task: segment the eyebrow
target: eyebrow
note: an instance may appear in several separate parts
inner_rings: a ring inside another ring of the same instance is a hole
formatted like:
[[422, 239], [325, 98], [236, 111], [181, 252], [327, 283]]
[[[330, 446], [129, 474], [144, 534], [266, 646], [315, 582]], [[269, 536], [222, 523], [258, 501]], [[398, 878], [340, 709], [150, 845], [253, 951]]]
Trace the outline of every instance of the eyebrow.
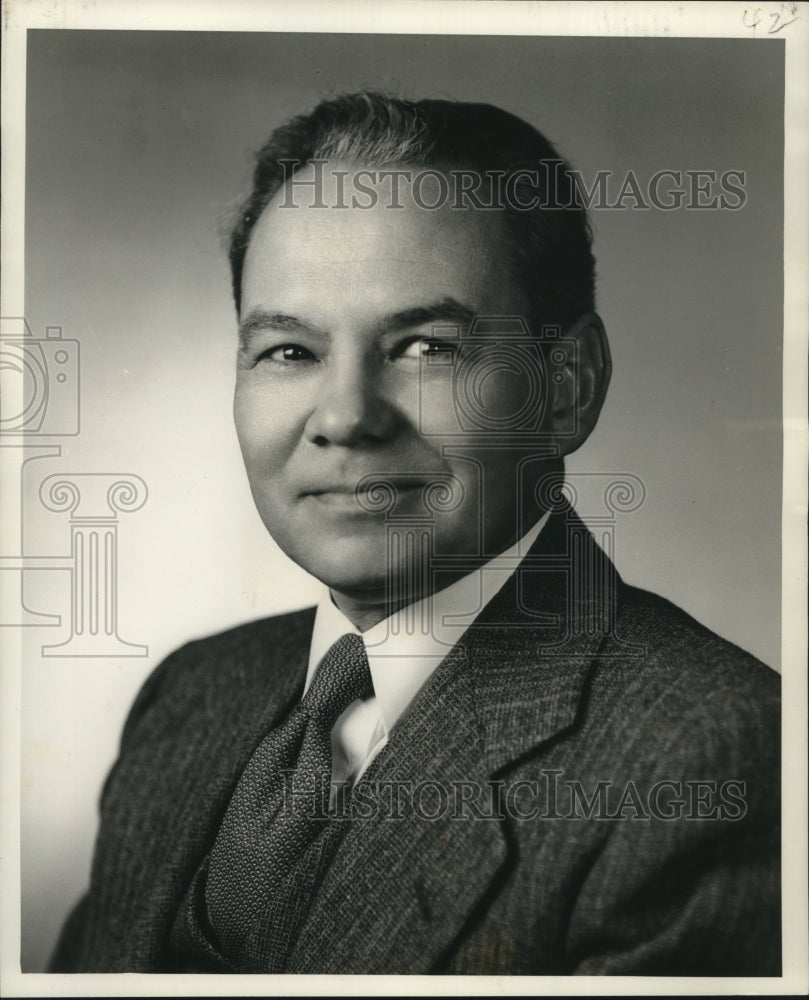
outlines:
[[[426, 305], [414, 307], [392, 313], [384, 317], [378, 325], [382, 333], [393, 333], [406, 329], [437, 322], [464, 325], [470, 324], [477, 314], [476, 310], [450, 297], [446, 297], [436, 302]], [[241, 323], [239, 329], [239, 345], [242, 350], [247, 348], [256, 334], [268, 329], [292, 333], [323, 333], [319, 328], [297, 317], [284, 313], [257, 309], [251, 311]]]
[[460, 303], [456, 300], [448, 297], [429, 305], [415, 307], [394, 313], [384, 319], [382, 325], [384, 332], [395, 332], [400, 330], [435, 322], [452, 323], [463, 325], [469, 325], [477, 314], [476, 310]]
[[318, 332], [315, 327], [293, 316], [284, 313], [261, 310], [252, 310], [240, 324], [239, 329], [239, 347], [243, 350], [247, 348], [256, 334], [267, 329], [293, 333]]

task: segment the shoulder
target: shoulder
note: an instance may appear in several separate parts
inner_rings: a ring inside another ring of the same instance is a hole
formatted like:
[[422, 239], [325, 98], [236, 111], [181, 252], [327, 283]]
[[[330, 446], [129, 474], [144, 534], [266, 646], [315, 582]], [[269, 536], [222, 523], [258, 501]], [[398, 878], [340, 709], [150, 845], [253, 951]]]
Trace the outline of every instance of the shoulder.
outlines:
[[203, 637], [190, 641], [170, 654], [157, 669], [178, 669], [203, 670], [213, 661], [221, 663], [223, 658], [227, 662], [252, 658], [262, 661], [268, 660], [268, 654], [282, 655], [291, 648], [297, 649], [303, 640], [308, 644], [314, 619], [314, 608], [307, 608], [302, 610], [252, 621]]
[[735, 644], [717, 634], [682, 609], [663, 597], [621, 582], [619, 586], [615, 627], [607, 637], [604, 650], [613, 653], [623, 647], [630, 658], [638, 661], [648, 682], [654, 679], [661, 684], [702, 696], [708, 691], [778, 692], [781, 680], [775, 671]]
[[574, 628], [602, 636], [596, 651], [599, 675], [609, 682], [609, 688], [629, 701], [652, 702], [663, 700], [682, 710], [713, 700], [741, 706], [746, 702], [756, 705], [763, 699], [777, 701], [780, 688], [780, 675], [734, 643], [720, 636], [668, 599], [625, 582], [595, 538], [573, 509], [565, 508], [552, 518], [540, 536], [536, 554], [546, 552], [563, 560], [571, 559], [571, 537], [577, 537], [587, 566], [578, 587], [583, 596], [587, 619], [570, 618]]
[[615, 620], [595, 662], [581, 726], [567, 759], [557, 766], [575, 778], [560, 791], [561, 813], [578, 818], [592, 815], [610, 822], [596, 824], [594, 862], [577, 898], [569, 924], [570, 955], [577, 974], [777, 975], [779, 970], [780, 860], [780, 679], [777, 673], [667, 600], [648, 592], [620, 585]]
[[151, 673], [141, 688], [132, 706], [123, 731], [122, 742], [126, 743], [150, 716], [158, 710], [165, 723], [174, 715], [180, 717], [216, 702], [219, 697], [249, 697], [269, 692], [283, 684], [288, 676], [291, 664], [299, 661], [308, 649], [314, 617], [314, 608], [255, 620], [188, 642], [165, 657]]
[[731, 642], [719, 636], [676, 605], [658, 595], [620, 583], [614, 624], [602, 643], [590, 690], [591, 705], [608, 713], [628, 744], [656, 749], [662, 759], [733, 761], [754, 771], [759, 767], [776, 768], [780, 745], [780, 674]]

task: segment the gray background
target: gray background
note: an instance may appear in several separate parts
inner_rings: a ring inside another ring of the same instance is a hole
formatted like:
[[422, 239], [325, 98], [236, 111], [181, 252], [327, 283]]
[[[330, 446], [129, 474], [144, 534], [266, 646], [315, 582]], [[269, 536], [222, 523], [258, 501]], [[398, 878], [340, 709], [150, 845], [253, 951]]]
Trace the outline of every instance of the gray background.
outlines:
[[[120, 519], [120, 636], [151, 648], [144, 659], [42, 660], [39, 645], [66, 637], [59, 629], [28, 629], [23, 684], [23, 969], [42, 968], [66, 910], [87, 881], [99, 784], [112, 761], [125, 712], [147, 672], [176, 644], [247, 619], [313, 602], [319, 588], [282, 556], [264, 533], [249, 496], [230, 417], [235, 329], [222, 236], [235, 205], [249, 185], [253, 152], [277, 124], [329, 94], [369, 86], [408, 96], [452, 97], [496, 103], [536, 124], [589, 179], [597, 170], [634, 171], [642, 182], [661, 169], [745, 170], [748, 201], [742, 211], [599, 211], [594, 213], [599, 306], [611, 339], [615, 373], [599, 427], [568, 468], [582, 473], [634, 473], [649, 490], [644, 506], [618, 521], [615, 560], [625, 580], [666, 595], [712, 628], [777, 667], [780, 657], [783, 46], [777, 41], [718, 40], [29, 31], [26, 159], [26, 316], [37, 336], [51, 323], [82, 343], [82, 433], [65, 443], [62, 458], [39, 461], [25, 483], [27, 552], [68, 551], [66, 518], [42, 510], [36, 497], [40, 479], [51, 472], [132, 472], [144, 477], [151, 494], [144, 509]], [[28, 573], [26, 599], [36, 610], [67, 613], [66, 573]], [[587, 488], [582, 513], [597, 512], [598, 489]]]

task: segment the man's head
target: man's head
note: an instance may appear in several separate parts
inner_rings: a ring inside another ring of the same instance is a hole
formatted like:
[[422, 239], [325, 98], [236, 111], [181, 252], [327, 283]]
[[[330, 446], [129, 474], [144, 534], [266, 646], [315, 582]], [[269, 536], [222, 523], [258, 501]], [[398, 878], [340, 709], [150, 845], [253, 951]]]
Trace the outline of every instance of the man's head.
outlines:
[[[231, 257], [241, 336], [234, 416], [253, 494], [266, 527], [285, 552], [354, 607], [383, 605], [389, 577], [406, 578], [407, 600], [438, 587], [515, 541], [541, 514], [535, 483], [584, 440], [597, 419], [610, 372], [602, 323], [593, 312], [593, 266], [587, 220], [555, 151], [534, 129], [510, 115], [489, 106], [427, 101], [413, 104], [366, 94], [336, 99], [276, 131], [259, 156], [254, 190], [233, 234]], [[486, 210], [436, 179], [493, 178], [502, 188], [484, 197], [530, 201], [525, 185], [507, 185], [518, 169], [547, 207], [541, 215], [514, 205]], [[408, 526], [426, 526], [430, 539], [425, 551], [407, 550]], [[412, 186], [417, 172], [432, 171], [430, 196]], [[395, 197], [384, 171], [407, 171]], [[373, 482], [384, 482], [393, 499], [387, 504]], [[544, 338], [544, 327], [557, 326], [564, 335]], [[547, 188], [537, 191], [535, 173]]]

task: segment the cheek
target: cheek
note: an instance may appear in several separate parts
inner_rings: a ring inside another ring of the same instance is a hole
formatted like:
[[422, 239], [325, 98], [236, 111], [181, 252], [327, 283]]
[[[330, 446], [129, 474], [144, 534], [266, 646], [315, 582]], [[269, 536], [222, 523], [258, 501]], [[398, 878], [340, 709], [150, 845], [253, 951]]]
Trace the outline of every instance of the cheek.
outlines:
[[284, 457], [294, 445], [294, 428], [289, 409], [272, 404], [272, 397], [254, 386], [237, 386], [233, 410], [236, 431], [248, 475], [251, 480], [261, 478], [276, 471], [279, 465], [283, 463]]
[[505, 538], [520, 524], [530, 503], [530, 497], [526, 498], [521, 467], [526, 461], [530, 472], [534, 467], [530, 447], [523, 451], [491, 446], [491, 437], [486, 440], [470, 434], [462, 447], [463, 459], [454, 454], [449, 464], [463, 491], [463, 503], [452, 513], [436, 519], [436, 524], [441, 523], [443, 532], [468, 535], [472, 541], [482, 529], [487, 537], [487, 547], [499, 543], [501, 532]]
[[457, 404], [455, 380], [451, 371], [448, 367], [446, 371], [429, 370], [419, 373], [419, 379], [413, 399], [409, 399], [407, 411], [414, 426], [422, 438], [439, 446], [446, 443], [458, 443], [464, 437], [464, 429], [459, 419], [460, 410]]
[[488, 431], [505, 437], [537, 429], [541, 422], [546, 400], [544, 372], [534, 352], [511, 349], [495, 349], [480, 352], [459, 369], [454, 388], [456, 404], [461, 422], [471, 431]]
[[428, 437], [457, 439], [452, 443], [474, 445], [477, 435], [496, 435], [506, 440], [514, 434], [522, 435], [538, 430], [543, 424], [547, 406], [547, 392], [544, 372], [533, 351], [507, 350], [471, 351], [454, 369], [428, 371], [422, 374], [418, 407], [419, 430]]

